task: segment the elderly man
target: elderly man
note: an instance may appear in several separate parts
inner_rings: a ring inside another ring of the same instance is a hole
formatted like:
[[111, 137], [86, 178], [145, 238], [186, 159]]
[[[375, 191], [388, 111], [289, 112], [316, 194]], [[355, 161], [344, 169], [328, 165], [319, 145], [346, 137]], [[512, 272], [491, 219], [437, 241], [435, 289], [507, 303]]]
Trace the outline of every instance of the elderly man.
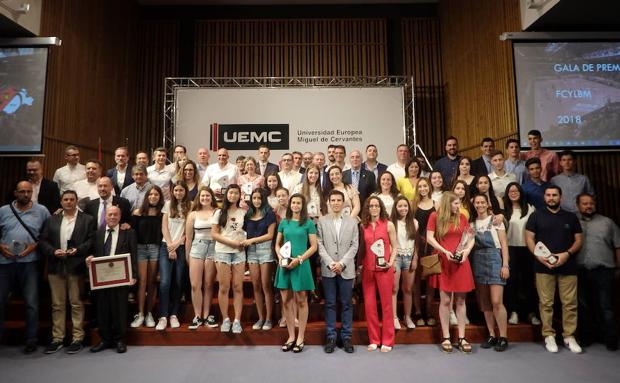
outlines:
[[350, 169], [343, 171], [343, 178], [344, 182], [353, 185], [359, 193], [360, 199], [360, 203], [363, 204], [367, 197], [376, 191], [377, 186], [375, 176], [371, 171], [365, 170], [362, 167], [362, 155], [360, 150], [354, 149], [356, 150], [351, 151], [349, 156], [350, 162]]
[[31, 200], [33, 188], [29, 181], [20, 181], [14, 189], [15, 202], [0, 207], [0, 329], [0, 338], [4, 329], [5, 308], [8, 301], [9, 294], [16, 285], [21, 291], [24, 301], [26, 326], [25, 337], [26, 345], [23, 351], [28, 354], [36, 351], [36, 347], [38, 324], [38, 307], [39, 303], [38, 292], [38, 277], [37, 266], [39, 258], [37, 247], [39, 235], [42, 230], [46, 220], [50, 217], [49, 211], [43, 206]]
[[122, 216], [120, 217], [121, 223], [129, 223], [131, 220], [131, 209], [129, 201], [127, 199], [117, 196], [113, 196], [113, 187], [110, 178], [106, 177], [102, 177], [97, 180], [97, 186], [99, 198], [94, 199], [88, 202], [84, 208], [84, 212], [96, 219], [97, 227], [103, 227], [106, 223], [106, 212], [109, 207], [113, 206], [117, 206], [121, 209]]
[[84, 165], [80, 164], [80, 153], [78, 148], [72, 145], [70, 145], [65, 148], [65, 153], [64, 157], [66, 162], [66, 165], [56, 170], [53, 177], [53, 181], [57, 183], [61, 193], [69, 189], [73, 190], [75, 182], [86, 178], [85, 170], [86, 170]]
[[129, 153], [127, 147], [120, 147], [116, 148], [114, 157], [116, 165], [115, 167], [108, 170], [106, 174], [112, 181], [116, 195], [120, 195], [121, 191], [126, 187], [133, 183], [134, 181], [132, 177], [132, 167], [129, 163]]
[[[27, 162], [26, 167], [27, 176], [33, 187], [32, 201], [40, 204], [46, 207], [51, 214], [57, 211], [60, 207], [60, 194], [58, 186], [56, 183], [43, 177], [43, 167], [40, 159], [33, 159]], [[11, 193], [10, 201], [13, 201], [13, 194]]]
[[39, 248], [43, 256], [47, 257], [47, 269], [52, 301], [52, 341], [45, 350], [45, 354], [52, 354], [63, 348], [66, 328], [66, 315], [67, 295], [71, 308], [72, 330], [72, 340], [66, 352], [72, 354], [78, 353], [83, 347], [83, 342], [85, 333], [83, 329], [84, 307], [80, 298], [80, 290], [81, 280], [86, 273], [84, 262], [85, 258], [91, 254], [96, 227], [95, 220], [90, 216], [77, 210], [77, 194], [70, 190], [64, 192], [61, 198], [62, 212], [53, 216], [47, 220], [39, 242]]
[[230, 163], [228, 150], [224, 148], [220, 148], [217, 153], [217, 163], [209, 165], [202, 180], [202, 184], [209, 186], [214, 192], [218, 201], [221, 201], [228, 185], [237, 183], [238, 171], [236, 164]]

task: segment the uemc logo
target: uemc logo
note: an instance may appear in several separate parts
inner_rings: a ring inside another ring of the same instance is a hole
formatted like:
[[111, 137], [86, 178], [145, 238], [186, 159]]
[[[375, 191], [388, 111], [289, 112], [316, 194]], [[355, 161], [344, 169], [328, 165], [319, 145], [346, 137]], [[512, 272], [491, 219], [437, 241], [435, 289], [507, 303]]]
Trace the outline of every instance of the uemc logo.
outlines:
[[289, 149], [289, 124], [222, 124], [214, 123], [210, 125], [210, 134], [211, 150], [217, 150], [220, 148], [225, 148], [231, 150], [252, 150], [257, 149], [261, 145], [267, 145], [270, 149], [281, 150]]

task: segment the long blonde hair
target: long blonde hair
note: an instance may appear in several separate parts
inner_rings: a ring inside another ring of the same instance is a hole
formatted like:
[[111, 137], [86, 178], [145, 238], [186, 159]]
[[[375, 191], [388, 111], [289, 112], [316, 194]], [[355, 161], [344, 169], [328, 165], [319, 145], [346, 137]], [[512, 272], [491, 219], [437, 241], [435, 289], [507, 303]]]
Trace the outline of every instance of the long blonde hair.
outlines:
[[443, 239], [450, 229], [450, 226], [459, 227], [460, 223], [460, 210], [455, 213], [452, 212], [451, 205], [454, 201], [459, 200], [458, 196], [452, 192], [444, 192], [440, 200], [437, 210], [437, 220], [435, 234], [436, 238], [440, 240]]

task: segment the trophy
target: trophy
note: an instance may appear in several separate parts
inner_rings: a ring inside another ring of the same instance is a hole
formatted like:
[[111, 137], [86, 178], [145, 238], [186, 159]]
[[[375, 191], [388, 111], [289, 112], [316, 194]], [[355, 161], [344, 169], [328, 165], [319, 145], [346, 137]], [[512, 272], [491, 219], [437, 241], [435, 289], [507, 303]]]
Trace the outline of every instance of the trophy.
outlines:
[[288, 241], [284, 243], [280, 249], [280, 254], [282, 258], [280, 261], [280, 266], [284, 268], [285, 268], [290, 264], [291, 260], [291, 243], [292, 242]]
[[382, 239], [377, 239], [371, 246], [371, 250], [376, 256], [376, 266], [382, 268], [388, 267], [387, 266], [387, 264], [385, 260], [385, 251], [384, 244]]
[[253, 190], [253, 186], [251, 182], [249, 182], [244, 184], [243, 184], [241, 188], [243, 193], [244, 193], [244, 199], [247, 203], [248, 202], [251, 200], [251, 195]]
[[229, 177], [226, 175], [224, 175], [216, 181], [215, 185], [215, 189], [220, 189], [220, 193], [221, 195], [225, 195], [228, 187], [229, 185]]
[[469, 226], [462, 234], [460, 241], [457, 247], [453, 256], [453, 259], [458, 262], [462, 262], [463, 256], [463, 252], [467, 246], [470, 241], [474, 236], [475, 235], [473, 229]]
[[534, 253], [536, 256], [544, 258], [549, 264], [553, 265], [558, 262], [558, 257], [552, 254], [548, 248], [541, 242], [540, 241], [536, 243]]
[[18, 255], [25, 251], [27, 247], [27, 243], [23, 241], [12, 240], [10, 249], [11, 253], [17, 256]]
[[316, 203], [314, 201], [310, 201], [307, 205], [308, 215], [310, 217], [317, 217], [321, 214], [319, 214], [319, 210]]

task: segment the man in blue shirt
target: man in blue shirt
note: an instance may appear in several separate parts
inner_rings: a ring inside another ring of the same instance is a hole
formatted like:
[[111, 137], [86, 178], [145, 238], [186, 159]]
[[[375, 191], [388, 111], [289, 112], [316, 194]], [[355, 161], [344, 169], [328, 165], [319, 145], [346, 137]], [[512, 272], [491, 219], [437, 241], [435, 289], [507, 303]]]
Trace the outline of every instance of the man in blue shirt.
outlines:
[[451, 136], [446, 139], [445, 145], [445, 149], [446, 155], [438, 160], [434, 165], [433, 170], [439, 171], [442, 175], [445, 185], [449, 185], [455, 177], [458, 167], [461, 156], [457, 155], [458, 149], [458, 141], [456, 137]]
[[13, 286], [18, 285], [21, 290], [25, 305], [26, 339], [26, 345], [23, 351], [28, 354], [36, 351], [36, 347], [38, 324], [38, 282], [37, 263], [39, 256], [37, 249], [38, 238], [46, 220], [50, 217], [49, 211], [43, 206], [31, 201], [33, 190], [32, 184], [28, 181], [22, 181], [17, 184], [14, 193], [16, 200], [0, 208], [0, 254], [0, 338], [4, 329], [5, 308]]
[[529, 179], [523, 183], [522, 187], [526, 195], [527, 202], [533, 205], [536, 209], [540, 210], [546, 207], [544, 200], [544, 190], [550, 183], [543, 181], [541, 177], [542, 171], [541, 161], [536, 157], [532, 157], [526, 161], [525, 167], [528, 171]]

